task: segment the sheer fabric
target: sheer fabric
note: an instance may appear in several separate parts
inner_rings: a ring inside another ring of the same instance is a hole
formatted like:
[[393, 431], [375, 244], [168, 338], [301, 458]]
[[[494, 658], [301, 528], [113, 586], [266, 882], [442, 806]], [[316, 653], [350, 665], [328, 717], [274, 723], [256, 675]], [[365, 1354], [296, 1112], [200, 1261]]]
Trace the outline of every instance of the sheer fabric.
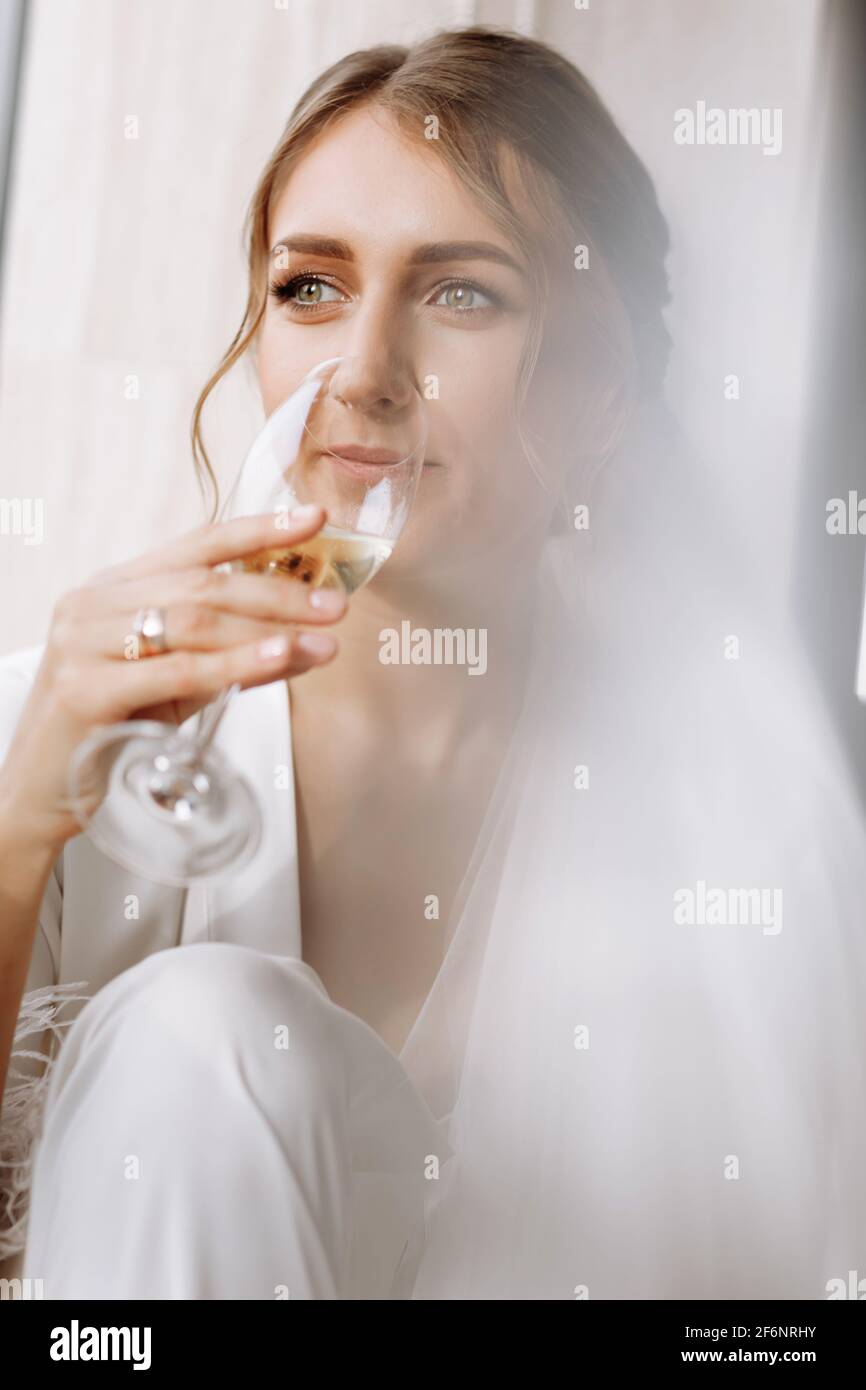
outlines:
[[434, 1213], [414, 1293], [415, 1298], [822, 1298], [828, 1281], [858, 1266], [866, 1233], [866, 1063], [863, 821], [837, 741], [794, 638], [764, 624], [760, 591], [740, 564], [736, 526], [681, 449], [662, 411], [645, 418], [639, 439], [602, 478], [588, 531], [549, 535], [539, 569], [536, 640], [526, 701], [452, 919], [446, 960], [401, 1057], [457, 1151]]

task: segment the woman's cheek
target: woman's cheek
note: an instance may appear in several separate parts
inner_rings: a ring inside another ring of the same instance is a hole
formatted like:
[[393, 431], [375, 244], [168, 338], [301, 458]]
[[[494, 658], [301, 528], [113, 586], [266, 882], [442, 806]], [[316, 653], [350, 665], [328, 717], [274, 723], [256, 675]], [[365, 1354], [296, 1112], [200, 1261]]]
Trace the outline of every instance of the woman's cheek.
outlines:
[[303, 328], [282, 321], [267, 311], [256, 342], [256, 369], [265, 410], [268, 415], [286, 399], [301, 383], [308, 372], [319, 363], [340, 353], [339, 344], [333, 345], [327, 342], [321, 334], [305, 336]]
[[270, 414], [285, 396], [287, 380], [284, 345], [281, 354], [278, 349], [278, 336], [267, 316], [258, 335], [256, 358], [256, 369], [266, 415]]

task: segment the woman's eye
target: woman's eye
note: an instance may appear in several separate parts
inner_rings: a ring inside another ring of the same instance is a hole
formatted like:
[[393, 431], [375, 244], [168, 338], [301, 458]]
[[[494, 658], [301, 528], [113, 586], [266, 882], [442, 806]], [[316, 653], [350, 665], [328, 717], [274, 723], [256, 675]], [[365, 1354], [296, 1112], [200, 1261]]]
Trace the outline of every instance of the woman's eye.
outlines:
[[455, 282], [442, 288], [433, 303], [438, 307], [443, 307], [460, 312], [486, 310], [496, 307], [496, 299], [476, 285], [465, 282]]
[[[344, 297], [338, 288], [317, 276], [308, 274], [296, 276], [282, 283], [272, 283], [269, 287], [271, 296], [279, 303], [294, 311], [312, 310], [320, 306], [342, 302]], [[471, 282], [458, 281], [442, 286], [433, 300], [427, 302], [436, 307], [442, 307], [454, 313], [468, 316], [497, 309], [501, 303], [496, 295]]]
[[[342, 297], [340, 291], [333, 285], [315, 276], [300, 276], [281, 284], [274, 284], [270, 286], [271, 293], [278, 302], [286, 304], [293, 308], [315, 307], [321, 304], [339, 302]], [[329, 290], [334, 298], [326, 297]]]

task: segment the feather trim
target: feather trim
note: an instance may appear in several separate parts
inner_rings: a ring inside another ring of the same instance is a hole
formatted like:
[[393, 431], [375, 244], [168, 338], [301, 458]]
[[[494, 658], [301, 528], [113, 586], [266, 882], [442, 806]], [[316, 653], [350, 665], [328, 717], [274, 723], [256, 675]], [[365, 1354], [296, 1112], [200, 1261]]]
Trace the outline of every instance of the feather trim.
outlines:
[[[57, 1013], [63, 1005], [75, 1000], [88, 1000], [90, 996], [70, 992], [87, 986], [87, 980], [29, 990], [23, 994], [16, 1024], [0, 1118], [0, 1261], [24, 1250], [32, 1173], [33, 1145], [41, 1130], [46, 1092], [56, 1057], [62, 1030], [75, 1020], [58, 1020]], [[26, 1038], [40, 1035], [48, 1029], [52, 1035], [49, 1053], [17, 1047]], [[42, 1074], [31, 1076], [13, 1068], [14, 1058], [29, 1058], [45, 1061]]]

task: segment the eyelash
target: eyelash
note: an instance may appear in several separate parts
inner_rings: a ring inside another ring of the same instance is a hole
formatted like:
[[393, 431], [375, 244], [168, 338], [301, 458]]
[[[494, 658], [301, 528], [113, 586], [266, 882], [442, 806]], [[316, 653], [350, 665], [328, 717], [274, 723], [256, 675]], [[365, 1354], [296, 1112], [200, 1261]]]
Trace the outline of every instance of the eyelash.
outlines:
[[[293, 311], [303, 314], [317, 311], [323, 305], [317, 304], [300, 304], [292, 301], [291, 295], [302, 285], [317, 282], [330, 285], [333, 289], [339, 288], [326, 277], [314, 272], [302, 272], [285, 281], [272, 281], [269, 285], [269, 293], [279, 303], [284, 305]], [[467, 317], [490, 313], [503, 307], [502, 297], [494, 290], [478, 280], [465, 277], [455, 277], [437, 287], [436, 298], [451, 287], [463, 285], [478, 290], [492, 301], [490, 305], [473, 308], [454, 308], [442, 305], [434, 306], [460, 316]]]

